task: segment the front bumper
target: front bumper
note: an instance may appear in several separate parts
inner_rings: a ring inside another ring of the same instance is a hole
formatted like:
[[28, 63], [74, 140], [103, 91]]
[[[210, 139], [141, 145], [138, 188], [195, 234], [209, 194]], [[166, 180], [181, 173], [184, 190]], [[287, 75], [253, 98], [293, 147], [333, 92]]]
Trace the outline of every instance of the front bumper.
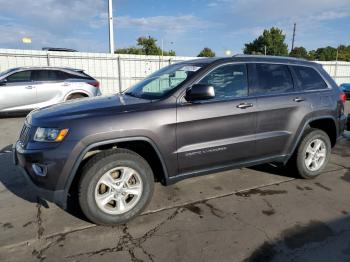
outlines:
[[17, 142], [12, 151], [13, 153], [13, 162], [21, 172], [28, 183], [34, 190], [38, 197], [55, 203], [59, 206], [65, 209], [67, 206], [67, 193], [65, 189], [59, 190], [51, 190], [40, 186], [40, 178], [35, 178], [35, 174], [31, 168], [32, 159], [33, 156], [26, 154], [24, 154], [22, 150], [16, 150], [20, 147]]

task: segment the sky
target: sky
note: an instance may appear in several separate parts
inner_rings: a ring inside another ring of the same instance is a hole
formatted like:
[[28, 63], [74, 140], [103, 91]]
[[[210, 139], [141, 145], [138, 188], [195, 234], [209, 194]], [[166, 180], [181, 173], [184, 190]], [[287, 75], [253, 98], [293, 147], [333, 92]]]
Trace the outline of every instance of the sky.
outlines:
[[[114, 24], [114, 33], [116, 49], [136, 45], [136, 39], [140, 36], [150, 36], [155, 37], [160, 45], [162, 38], [165, 50], [174, 49], [178, 55], [189, 56], [196, 56], [203, 47], [211, 47], [218, 56], [224, 56], [226, 50], [231, 50], [232, 54], [242, 53], [245, 43], [250, 42], [260, 35], [264, 29], [274, 26], [282, 29], [286, 35], [286, 42], [290, 49], [292, 40], [293, 24], [297, 22], [295, 46], [303, 46], [309, 50], [330, 45], [335, 46], [342, 44], [350, 45], [350, 0], [208, 0], [113, 0]], [[45, 46], [72, 48], [84, 52], [108, 52], [108, 43], [107, 0], [0, 0], [0, 48], [40, 49]], [[32, 38], [32, 44], [24, 44], [21, 40], [24, 36]]]

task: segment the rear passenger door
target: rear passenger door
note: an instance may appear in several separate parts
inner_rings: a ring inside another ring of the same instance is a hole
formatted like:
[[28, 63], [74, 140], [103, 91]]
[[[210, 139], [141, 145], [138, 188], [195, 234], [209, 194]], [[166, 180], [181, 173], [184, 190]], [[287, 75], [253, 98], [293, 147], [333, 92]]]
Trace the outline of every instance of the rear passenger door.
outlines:
[[251, 65], [254, 81], [253, 87], [250, 94], [257, 98], [257, 117], [256, 150], [258, 158], [270, 158], [285, 155], [289, 153], [293, 138], [306, 115], [311, 113], [311, 109], [306, 98], [302, 92], [296, 88], [292, 77], [292, 73], [288, 65], [281, 64], [257, 63]]
[[61, 75], [61, 72], [57, 70], [34, 70], [33, 73], [33, 78], [37, 91], [37, 103], [43, 103], [47, 102], [50, 104], [60, 102], [56, 101], [62, 98], [63, 94], [63, 90], [62, 86], [64, 81]]

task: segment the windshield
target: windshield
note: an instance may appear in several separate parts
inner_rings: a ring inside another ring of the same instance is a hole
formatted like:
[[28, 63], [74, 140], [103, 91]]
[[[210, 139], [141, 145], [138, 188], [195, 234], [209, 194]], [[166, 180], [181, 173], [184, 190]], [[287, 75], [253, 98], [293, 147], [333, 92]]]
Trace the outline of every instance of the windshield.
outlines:
[[16, 70], [14, 69], [9, 69], [7, 70], [6, 70], [2, 72], [0, 72], [0, 78], [9, 73], [12, 71]]
[[170, 65], [154, 73], [147, 77], [143, 80], [127, 90], [124, 94], [140, 98], [153, 100], [155, 99], [159, 99], [163, 97], [178, 86], [184, 81], [191, 75], [195, 72], [201, 68], [202, 64], [192, 64], [180, 63], [178, 64]]

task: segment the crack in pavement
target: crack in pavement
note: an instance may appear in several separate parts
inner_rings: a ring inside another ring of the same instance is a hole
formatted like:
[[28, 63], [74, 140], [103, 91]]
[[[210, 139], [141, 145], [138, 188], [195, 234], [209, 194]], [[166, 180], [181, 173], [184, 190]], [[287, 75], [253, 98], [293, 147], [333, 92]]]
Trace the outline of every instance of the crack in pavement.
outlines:
[[36, 206], [37, 210], [36, 218], [37, 230], [37, 239], [39, 239], [40, 240], [44, 232], [44, 227], [42, 225], [42, 219], [41, 215], [42, 213], [41, 208], [42, 206], [39, 200], [38, 198]]
[[146, 251], [142, 245], [145, 242], [155, 234], [162, 226], [176, 217], [179, 213], [180, 208], [177, 208], [172, 214], [159, 224], [147, 232], [142, 236], [138, 238], [135, 238], [129, 233], [127, 225], [123, 225], [122, 228], [123, 234], [120, 238], [116, 246], [109, 248], [104, 248], [99, 250], [82, 253], [80, 253], [64, 257], [67, 259], [80, 257], [85, 256], [91, 257], [97, 255], [103, 255], [107, 253], [113, 253], [122, 251], [126, 251], [129, 253], [131, 261], [136, 262], [143, 261], [135, 256], [135, 249], [138, 248], [146, 255], [151, 262], [153, 262], [153, 255]]

